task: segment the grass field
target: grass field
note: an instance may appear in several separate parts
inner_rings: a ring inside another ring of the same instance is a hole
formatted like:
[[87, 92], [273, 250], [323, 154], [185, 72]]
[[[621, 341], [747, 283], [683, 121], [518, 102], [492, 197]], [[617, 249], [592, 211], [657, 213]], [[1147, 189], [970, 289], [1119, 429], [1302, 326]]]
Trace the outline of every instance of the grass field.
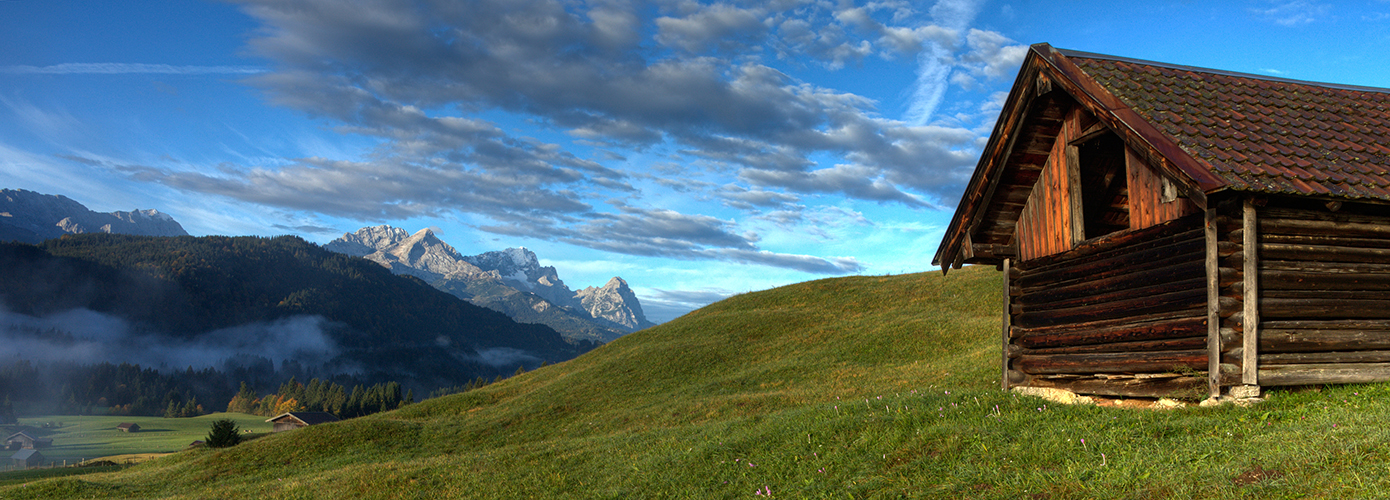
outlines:
[[[19, 426], [2, 426], [6, 436], [21, 430], [34, 437], [53, 438], [53, 446], [39, 450], [50, 461], [74, 463], [87, 459], [117, 455], [163, 453], [182, 450], [195, 440], [204, 440], [213, 421], [227, 417], [237, 422], [239, 429], [262, 433], [271, 431], [271, 425], [265, 422], [266, 417], [234, 413], [216, 413], [192, 418], [180, 418], [96, 416], [45, 416], [19, 419]], [[140, 432], [128, 433], [117, 430], [116, 426], [124, 421], [140, 424]]]
[[997, 390], [999, 276], [990, 269], [966, 268], [944, 279], [938, 274], [830, 279], [734, 297], [664, 325], [624, 337], [574, 360], [540, 369], [475, 391], [417, 403], [402, 410], [274, 435], [225, 450], [192, 449], [116, 472], [51, 478], [0, 488], [0, 498], [758, 498], [1382, 498], [1390, 488], [1390, 430], [1382, 422], [1390, 412], [1390, 387], [1384, 384], [1319, 388], [1274, 394], [1271, 401], [1251, 408], [1223, 407], [1161, 411], [1061, 406]]

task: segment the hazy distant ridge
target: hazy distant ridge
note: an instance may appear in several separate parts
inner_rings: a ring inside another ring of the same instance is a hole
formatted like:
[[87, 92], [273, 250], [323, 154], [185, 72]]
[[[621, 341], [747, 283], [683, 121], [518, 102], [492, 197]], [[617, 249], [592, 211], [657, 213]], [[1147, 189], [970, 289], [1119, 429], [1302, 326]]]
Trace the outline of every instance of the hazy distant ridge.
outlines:
[[107, 233], [152, 236], [185, 236], [189, 234], [170, 216], [153, 209], [98, 213], [71, 199], [60, 195], [48, 195], [20, 189], [2, 189], [0, 193], [0, 241], [19, 241], [27, 243], [36, 243], [67, 234], [96, 233]]

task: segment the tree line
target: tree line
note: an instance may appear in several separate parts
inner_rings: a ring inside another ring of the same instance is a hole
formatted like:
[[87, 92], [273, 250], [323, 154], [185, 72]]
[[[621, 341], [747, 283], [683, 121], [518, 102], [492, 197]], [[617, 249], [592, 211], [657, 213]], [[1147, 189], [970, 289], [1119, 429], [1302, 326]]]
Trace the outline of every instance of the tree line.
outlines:
[[[163, 370], [128, 363], [112, 364], [41, 363], [17, 358], [0, 364], [0, 416], [18, 411], [25, 414], [110, 415], [190, 417], [222, 410], [268, 416], [273, 416], [288, 411], [325, 411], [345, 419], [393, 409], [416, 402], [415, 391], [395, 381], [373, 382], [356, 376], [342, 375], [314, 376], [315, 371], [294, 362], [283, 362], [278, 368], [268, 358], [247, 357], [224, 363], [223, 368]], [[493, 379], [477, 378], [463, 385], [446, 387], [430, 392], [430, 398], [477, 388], [503, 378], [499, 376]], [[309, 377], [308, 384], [298, 381]]]

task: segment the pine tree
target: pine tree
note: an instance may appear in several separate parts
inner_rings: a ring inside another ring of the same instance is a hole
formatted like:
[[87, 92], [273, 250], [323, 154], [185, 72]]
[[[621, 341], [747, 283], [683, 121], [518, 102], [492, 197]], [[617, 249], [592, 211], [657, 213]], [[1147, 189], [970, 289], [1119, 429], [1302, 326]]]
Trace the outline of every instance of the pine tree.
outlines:
[[239, 443], [241, 438], [240, 434], [235, 422], [229, 419], [221, 419], [213, 422], [209, 433], [206, 438], [206, 443], [209, 447], [216, 448], [221, 448], [233, 446]]

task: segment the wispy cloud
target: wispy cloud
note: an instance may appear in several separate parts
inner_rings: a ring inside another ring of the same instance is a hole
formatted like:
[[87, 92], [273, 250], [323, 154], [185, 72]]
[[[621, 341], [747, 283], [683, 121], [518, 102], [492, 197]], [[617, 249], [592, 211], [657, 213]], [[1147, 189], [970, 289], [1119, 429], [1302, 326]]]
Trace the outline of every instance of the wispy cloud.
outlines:
[[1252, 8], [1251, 11], [1260, 17], [1283, 26], [1297, 26], [1312, 23], [1323, 17], [1330, 9], [1330, 5], [1302, 0], [1269, 2], [1274, 4], [1266, 8]]
[[162, 64], [122, 63], [64, 63], [55, 65], [43, 66], [22, 65], [0, 66], [0, 73], [13, 74], [38, 74], [61, 75], [92, 74], [158, 74], [181, 75], [238, 74], [254, 74], [266, 72], [265, 68], [246, 66], [181, 66]]

